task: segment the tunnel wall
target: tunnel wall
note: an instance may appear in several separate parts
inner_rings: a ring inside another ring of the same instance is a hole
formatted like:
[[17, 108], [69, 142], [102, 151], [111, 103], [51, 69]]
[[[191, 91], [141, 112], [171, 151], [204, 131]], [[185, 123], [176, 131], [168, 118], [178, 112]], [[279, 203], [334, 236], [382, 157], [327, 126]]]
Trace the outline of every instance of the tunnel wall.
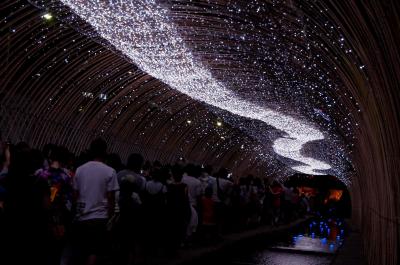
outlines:
[[399, 140], [400, 124], [400, 56], [399, 52], [400, 38], [399, 1], [344, 1], [339, 4], [331, 3], [335, 12], [335, 18], [345, 31], [347, 36], [367, 69], [366, 75], [362, 75], [354, 65], [343, 66], [343, 79], [348, 80], [347, 88], [360, 105], [361, 113], [360, 125], [356, 130], [357, 139], [353, 156], [353, 160], [356, 170], [351, 188], [353, 211], [353, 220], [358, 226], [364, 238], [364, 252], [369, 264], [373, 265], [384, 264], [392, 265], [399, 264], [400, 216], [400, 144]]

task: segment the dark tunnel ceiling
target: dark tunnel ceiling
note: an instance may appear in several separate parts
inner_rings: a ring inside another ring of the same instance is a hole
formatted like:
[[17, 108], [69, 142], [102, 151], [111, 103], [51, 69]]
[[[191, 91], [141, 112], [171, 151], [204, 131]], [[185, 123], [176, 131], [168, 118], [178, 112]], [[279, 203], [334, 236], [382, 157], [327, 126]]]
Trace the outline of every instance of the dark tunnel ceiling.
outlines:
[[[125, 155], [132, 151], [142, 151], [149, 158], [171, 162], [181, 155], [206, 163], [220, 164], [242, 170], [256, 168], [273, 176], [287, 176], [295, 172], [292, 168], [304, 165], [292, 153], [301, 144], [301, 152], [294, 152], [329, 165], [332, 169], [313, 172], [338, 175], [347, 184], [355, 128], [360, 110], [356, 101], [346, 89], [343, 67], [355, 67], [367, 78], [365, 68], [343, 30], [335, 24], [334, 2], [328, 1], [200, 1], [156, 1], [159, 5], [150, 4], [145, 1], [127, 1], [123, 13], [105, 0], [101, 6], [88, 1], [75, 6], [76, 1], [9, 1], [2, 2], [1, 33], [2, 60], [0, 96], [3, 120], [2, 128], [14, 118], [12, 125], [17, 131], [8, 135], [22, 140], [30, 136], [32, 144], [41, 146], [48, 140], [59, 141], [79, 152], [96, 135], [102, 135], [113, 142], [113, 150]], [[44, 132], [42, 126], [50, 122], [58, 134]], [[285, 156], [277, 151], [277, 142], [291, 155]], [[324, 140], [312, 137], [319, 133], [323, 134]], [[119, 26], [126, 18], [129, 26]], [[215, 98], [223, 91], [226, 98]], [[114, 15], [119, 15], [122, 20], [116, 20]], [[44, 17], [48, 12], [53, 18]], [[123, 37], [126, 45], [121, 45]]]

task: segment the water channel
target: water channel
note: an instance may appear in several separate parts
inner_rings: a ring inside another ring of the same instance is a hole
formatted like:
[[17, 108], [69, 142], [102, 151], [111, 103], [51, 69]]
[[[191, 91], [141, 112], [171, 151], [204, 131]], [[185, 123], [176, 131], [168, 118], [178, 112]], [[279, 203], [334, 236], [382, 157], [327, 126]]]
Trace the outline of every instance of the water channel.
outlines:
[[312, 219], [288, 231], [264, 238], [258, 239], [254, 242], [248, 242], [210, 258], [209, 260], [201, 262], [203, 264], [234, 265], [330, 265], [337, 250], [343, 243], [346, 233], [345, 225], [342, 219]]

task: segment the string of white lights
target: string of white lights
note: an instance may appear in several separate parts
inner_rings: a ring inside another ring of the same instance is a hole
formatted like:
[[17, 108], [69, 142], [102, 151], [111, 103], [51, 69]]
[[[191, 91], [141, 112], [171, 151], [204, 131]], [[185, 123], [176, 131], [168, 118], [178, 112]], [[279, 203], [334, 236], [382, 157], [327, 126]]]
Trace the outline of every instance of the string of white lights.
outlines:
[[273, 145], [274, 151], [281, 156], [303, 163], [305, 165], [292, 167], [296, 171], [308, 174], [325, 174], [318, 170], [326, 170], [332, 167], [328, 164], [312, 158], [303, 156], [301, 152], [303, 145], [308, 142], [325, 139], [323, 133], [307, 123], [271, 109], [265, 108], [239, 97], [214, 78], [211, 73], [206, 67], [196, 60], [191, 52], [186, 46], [168, 15], [168, 10], [164, 8], [154, 0], [125, 0], [121, 1], [83, 0], [60, 0], [65, 4], [69, 6], [73, 11], [92, 26], [100, 36], [131, 59], [142, 70], [159, 79], [173, 88], [195, 99], [243, 117], [259, 120], [287, 133], [287, 138], [278, 138]]

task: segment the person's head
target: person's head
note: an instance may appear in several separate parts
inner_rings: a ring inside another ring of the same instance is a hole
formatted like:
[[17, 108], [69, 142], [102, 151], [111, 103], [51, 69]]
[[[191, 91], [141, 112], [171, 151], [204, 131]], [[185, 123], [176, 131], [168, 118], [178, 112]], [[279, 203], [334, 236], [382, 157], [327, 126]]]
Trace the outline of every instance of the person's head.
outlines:
[[158, 169], [162, 168], [162, 165], [160, 161], [157, 160], [153, 162], [153, 168], [158, 168]]
[[248, 185], [253, 185], [254, 183], [254, 176], [251, 174], [250, 173], [247, 177]]
[[208, 175], [212, 176], [213, 172], [213, 167], [211, 165], [207, 165], [204, 167], [204, 171], [207, 172]]
[[171, 165], [166, 165], [164, 166], [163, 166], [161, 170], [162, 172], [163, 180], [162, 178], [163, 183], [165, 183], [170, 179], [171, 179], [172, 176], [171, 171]]
[[183, 171], [189, 176], [194, 176], [195, 174], [195, 165], [190, 163], [186, 165]]
[[64, 158], [62, 149], [57, 146], [53, 146], [51, 152], [50, 151], [48, 157], [50, 161], [57, 161], [59, 162], [63, 160]]
[[33, 161], [32, 161], [34, 169], [36, 170], [43, 167], [43, 164], [44, 158], [41, 151], [38, 149], [32, 149], [28, 151], [26, 151], [31, 153]]
[[105, 160], [107, 153], [107, 143], [102, 138], [98, 138], [93, 141], [92, 142], [90, 145], [89, 151], [92, 158], [94, 159], [101, 160]]
[[171, 169], [171, 171], [173, 178], [175, 182], [181, 182], [183, 174], [183, 172], [182, 168], [178, 165], [174, 165]]
[[201, 177], [205, 178], [210, 176], [210, 175], [207, 170], [206, 168], [201, 168]]
[[139, 173], [142, 168], [144, 160], [142, 156], [141, 155], [137, 153], [132, 153], [134, 154], [129, 155], [127, 163], [127, 168], [137, 173]]
[[184, 157], [180, 157], [176, 162], [176, 164], [177, 164], [182, 167], [185, 167], [186, 163], [186, 161]]
[[152, 166], [150, 162], [151, 161], [146, 161], [142, 167], [142, 172], [141, 172], [142, 174], [146, 179], [149, 178], [150, 172], [152, 170]]
[[155, 168], [151, 173], [151, 177], [153, 181], [158, 182], [165, 183], [169, 176], [169, 169], [165, 167], [161, 168]]
[[266, 177], [262, 179], [263, 185], [265, 186], [269, 186], [270, 184], [270, 179]]
[[281, 186], [279, 182], [277, 180], [273, 180], [271, 186], [276, 187], [277, 187]]
[[17, 152], [29, 152], [31, 149], [29, 145], [28, 144], [28, 143], [22, 141], [18, 143], [17, 143], [15, 147], [15, 148]]
[[26, 176], [34, 174], [34, 172], [42, 166], [42, 161], [41, 152], [38, 150], [23, 150], [21, 151], [19, 150], [12, 153], [12, 159], [9, 170], [10, 175], [15, 176]]
[[239, 185], [242, 186], [247, 185], [247, 178], [241, 177], [239, 180]]
[[43, 156], [47, 159], [48, 159], [53, 151], [56, 147], [56, 145], [49, 143], [45, 145], [42, 150]]
[[191, 177], [192, 176], [196, 178], [199, 178], [200, 177], [202, 173], [202, 169], [200, 165], [195, 165], [197, 166], [194, 166], [192, 173]]
[[50, 162], [50, 163], [54, 163], [54, 162], [62, 164], [64, 164], [66, 160], [66, 155], [67, 155], [63, 149], [57, 146], [53, 146], [51, 150], [51, 152], [49, 152], [47, 157]]
[[262, 187], [263, 186], [262, 183], [261, 179], [259, 177], [255, 177], [257, 178], [254, 178], [254, 180], [253, 184], [258, 187]]
[[75, 165], [76, 159], [75, 155], [71, 152], [69, 151], [65, 148], [64, 150], [66, 150], [66, 158], [65, 165], [63, 165], [69, 169], [74, 169]]
[[77, 158], [75, 162], [75, 168], [76, 168], [84, 164], [89, 161], [90, 161], [91, 157], [89, 150], [88, 150], [81, 152], [81, 153]]

